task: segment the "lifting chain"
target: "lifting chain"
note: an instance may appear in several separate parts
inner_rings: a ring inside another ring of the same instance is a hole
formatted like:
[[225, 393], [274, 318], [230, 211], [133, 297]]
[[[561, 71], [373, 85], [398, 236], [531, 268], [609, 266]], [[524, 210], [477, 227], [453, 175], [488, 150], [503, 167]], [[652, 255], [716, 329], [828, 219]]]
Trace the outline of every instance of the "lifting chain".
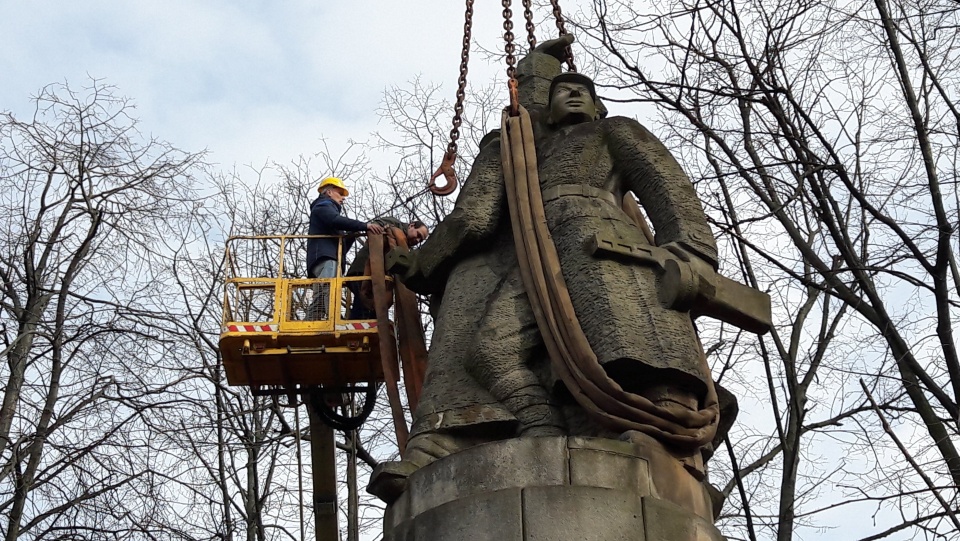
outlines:
[[524, 8], [524, 16], [526, 21], [527, 39], [529, 46], [529, 50], [533, 51], [537, 45], [537, 41], [535, 35], [535, 26], [533, 22], [533, 16], [531, 8], [532, 0], [521, 0]]
[[[559, 0], [551, 0], [551, 4], [553, 8], [553, 12], [558, 30], [560, 35], [566, 34], [565, 24], [559, 3]], [[574, 63], [573, 58], [572, 48], [568, 45], [565, 50], [565, 57], [569, 72], [577, 72], [577, 69]]]
[[512, 19], [511, 0], [502, 0], [504, 22], [503, 23], [505, 46], [507, 69], [507, 75], [511, 80], [515, 79], [515, 68], [516, 60], [515, 55], [514, 35], [512, 31], [513, 27]]
[[[459, 78], [449, 143], [440, 166], [431, 177], [428, 188], [433, 194], [443, 196], [451, 194], [456, 188], [458, 184], [454, 167], [458, 149], [459, 129], [462, 123], [463, 104], [465, 95], [470, 47], [472, 36], [472, 21], [474, 0], [466, 0], [465, 18]], [[516, 63], [511, 4], [511, 0], [502, 0], [504, 22], [503, 23], [504, 34], [511, 116], [519, 115], [518, 83], [516, 79]], [[535, 28], [531, 6], [533, 0], [522, 0], [528, 42], [531, 52], [536, 46]], [[562, 36], [566, 32], [559, 0], [550, 0], [557, 27]], [[564, 52], [569, 72], [576, 72], [571, 48], [568, 46]], [[442, 174], [445, 178], [445, 185], [437, 186], [436, 181]]]
[[[462, 123], [463, 104], [465, 97], [465, 91], [467, 79], [470, 45], [472, 38], [472, 21], [474, 0], [466, 0], [464, 30], [457, 91], [449, 143], [440, 166], [430, 179], [429, 189], [433, 194], [443, 196], [448, 195], [456, 189], [458, 182], [454, 168], [458, 148], [459, 130]], [[445, 177], [445, 186], [436, 186], [436, 180], [441, 174]]]
[[510, 104], [510, 116], [519, 116], [519, 107], [518, 84], [515, 74], [516, 59], [514, 55], [515, 51], [512, 17], [511, 0], [502, 0], [504, 21], [503, 24], [507, 69]]

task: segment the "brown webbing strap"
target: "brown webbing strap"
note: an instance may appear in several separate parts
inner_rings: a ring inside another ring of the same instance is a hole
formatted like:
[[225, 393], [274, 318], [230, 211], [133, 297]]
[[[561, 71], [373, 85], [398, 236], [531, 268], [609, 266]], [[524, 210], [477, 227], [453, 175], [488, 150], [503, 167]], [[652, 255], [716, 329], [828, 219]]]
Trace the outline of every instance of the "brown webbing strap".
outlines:
[[[427, 349], [416, 295], [396, 279], [394, 282], [396, 303], [395, 311], [401, 367], [408, 401], [408, 405], [411, 415], [415, 412], [421, 392], [427, 364]], [[407, 249], [406, 235], [400, 228], [391, 228], [396, 246]]]
[[[528, 112], [521, 105], [519, 116], [510, 116], [508, 110], [503, 113], [501, 151], [508, 203], [522, 278], [554, 370], [580, 405], [609, 429], [621, 431], [635, 430], [650, 434], [663, 441], [686, 448], [695, 448], [710, 442], [715, 434], [719, 415], [719, 409], [715, 389], [710, 380], [703, 410], [696, 411], [658, 406], [642, 396], [624, 391], [619, 384], [607, 375], [590, 347], [577, 318], [564, 280], [560, 271], [559, 257], [547, 227], [540, 188], [532, 127]], [[701, 354], [701, 361], [705, 367], [706, 359]]]
[[386, 286], [383, 251], [384, 242], [383, 235], [371, 235], [367, 238], [370, 252], [371, 274], [377, 319], [377, 329], [379, 341], [381, 361], [394, 427], [397, 444], [401, 454], [404, 450], [409, 436], [409, 432], [402, 408], [399, 391], [399, 379], [396, 346], [388, 317], [389, 301], [389, 293]]
[[[395, 298], [395, 316], [402, 375], [411, 413], [416, 410], [425, 375], [427, 362], [427, 349], [416, 295], [397, 280], [385, 284], [388, 309], [391, 304], [391, 292]], [[406, 235], [403, 229], [395, 227], [387, 227], [383, 246], [384, 254], [391, 249], [398, 247], [408, 249]], [[368, 294], [367, 282], [363, 282], [360, 291], [361, 301], [369, 308], [376, 308], [371, 280]], [[369, 257], [364, 268], [364, 275], [372, 277], [372, 257]]]

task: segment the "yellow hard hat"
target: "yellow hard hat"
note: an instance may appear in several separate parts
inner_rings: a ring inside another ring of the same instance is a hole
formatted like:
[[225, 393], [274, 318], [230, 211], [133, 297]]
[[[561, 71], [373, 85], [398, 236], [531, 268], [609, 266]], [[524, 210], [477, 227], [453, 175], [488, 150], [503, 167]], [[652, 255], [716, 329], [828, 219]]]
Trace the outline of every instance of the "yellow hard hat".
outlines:
[[320, 184], [318, 188], [318, 192], [322, 192], [326, 186], [334, 186], [343, 190], [344, 194], [348, 196], [349, 192], [340, 178], [334, 177], [326, 177]]

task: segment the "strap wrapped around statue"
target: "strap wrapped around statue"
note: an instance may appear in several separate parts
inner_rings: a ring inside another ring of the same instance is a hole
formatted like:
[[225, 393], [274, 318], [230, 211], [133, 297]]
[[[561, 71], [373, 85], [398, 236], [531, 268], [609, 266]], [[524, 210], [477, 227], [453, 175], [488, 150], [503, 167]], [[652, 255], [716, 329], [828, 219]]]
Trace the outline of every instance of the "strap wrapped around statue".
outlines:
[[[397, 344], [403, 367], [402, 371], [408, 406], [412, 409], [416, 409], [421, 391], [426, 370], [427, 352], [418, 303], [415, 294], [402, 284], [384, 280], [385, 296], [385, 310], [389, 310], [396, 300], [395, 316], [397, 335]], [[381, 252], [384, 256], [393, 250], [408, 251], [407, 234], [401, 227], [387, 225]], [[374, 290], [375, 285], [373, 280], [361, 281], [357, 293], [358, 301], [371, 313], [376, 313], [376, 306]], [[363, 276], [374, 276], [373, 265], [374, 258], [366, 258], [363, 268]]]
[[[736, 417], [736, 399], [713, 381], [693, 320], [703, 314], [761, 333], [769, 326], [769, 297], [719, 276], [716, 242], [693, 184], [664, 145], [635, 119], [607, 116], [591, 80], [579, 74], [561, 74], [557, 54], [573, 41], [569, 36], [537, 46], [518, 66], [520, 116], [504, 119], [502, 128], [485, 135], [453, 209], [416, 251], [391, 251], [385, 265], [410, 289], [430, 296], [434, 324], [427, 373], [402, 460], [379, 465], [367, 489], [390, 503], [406, 491], [408, 478], [422, 467], [485, 443], [511, 439], [592, 438], [630, 442], [663, 478], [655, 482], [662, 496], [682, 507], [701, 510], [704, 463]], [[653, 228], [646, 227], [631, 193], [635, 195]]]
[[[719, 418], [719, 408], [716, 391], [711, 381], [707, 381], [707, 394], [700, 409], [696, 411], [664, 407], [655, 404], [645, 397], [625, 391], [604, 371], [590, 347], [577, 319], [560, 268], [559, 258], [546, 223], [538, 173], [533, 131], [529, 113], [521, 105], [519, 116], [513, 117], [504, 110], [501, 131], [501, 151], [511, 222], [523, 280], [554, 369], [574, 398], [586, 411], [611, 430], [625, 431], [635, 430], [653, 435], [662, 440], [684, 448], [696, 448], [709, 443], [715, 435]], [[701, 356], [704, 372], [708, 372], [705, 357]]]
[[[385, 240], [383, 248], [384, 257], [391, 250], [396, 248], [407, 249], [406, 235], [402, 229], [394, 226], [385, 227], [386, 233], [384, 236]], [[362, 281], [357, 294], [363, 306], [372, 311], [376, 309], [373, 294], [373, 284], [369, 281]], [[364, 276], [372, 276], [371, 260], [368, 258], [364, 266], [363, 273]], [[386, 282], [387, 292], [391, 299], [390, 306], [392, 306], [392, 300], [393, 282]]]

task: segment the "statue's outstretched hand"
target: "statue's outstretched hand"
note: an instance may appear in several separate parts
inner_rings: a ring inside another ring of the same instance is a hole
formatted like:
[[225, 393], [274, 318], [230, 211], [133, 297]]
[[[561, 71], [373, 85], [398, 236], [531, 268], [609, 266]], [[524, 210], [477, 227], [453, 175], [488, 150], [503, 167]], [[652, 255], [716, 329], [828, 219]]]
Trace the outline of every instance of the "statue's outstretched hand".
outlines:
[[386, 272], [390, 274], [394, 274], [402, 277], [407, 274], [410, 270], [416, 266], [416, 259], [414, 255], [409, 249], [398, 247], [389, 251], [386, 256], [385, 263]]
[[573, 34], [563, 34], [558, 38], [542, 42], [532, 52], [545, 54], [556, 58], [561, 61], [565, 59], [565, 49], [575, 41]]
[[390, 250], [386, 255], [385, 262], [386, 273], [393, 275], [411, 289], [415, 291], [420, 291], [425, 285], [426, 280], [422, 272], [418, 263], [417, 252], [402, 247], [398, 247]]

